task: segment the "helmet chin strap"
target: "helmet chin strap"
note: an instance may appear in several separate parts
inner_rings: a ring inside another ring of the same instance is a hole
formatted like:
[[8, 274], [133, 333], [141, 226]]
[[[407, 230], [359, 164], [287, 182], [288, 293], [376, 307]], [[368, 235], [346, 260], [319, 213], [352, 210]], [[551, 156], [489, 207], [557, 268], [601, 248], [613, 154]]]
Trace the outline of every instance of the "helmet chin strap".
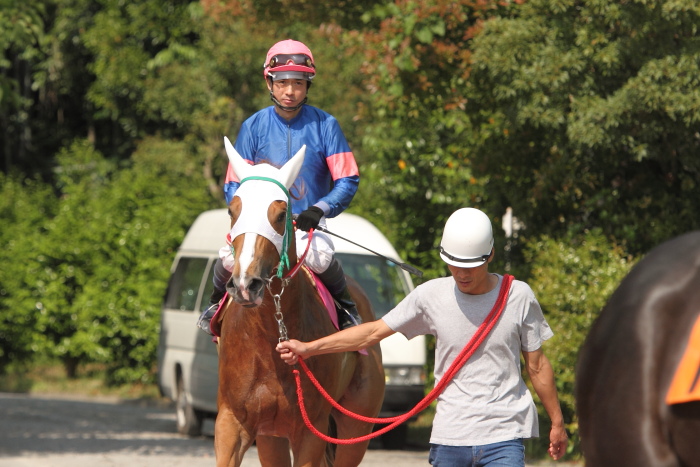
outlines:
[[272, 91], [270, 91], [270, 98], [275, 104], [276, 105], [283, 110], [286, 111], [292, 112], [297, 110], [306, 103], [308, 98], [306, 97], [297, 105], [293, 107], [290, 107], [282, 105], [274, 96]]

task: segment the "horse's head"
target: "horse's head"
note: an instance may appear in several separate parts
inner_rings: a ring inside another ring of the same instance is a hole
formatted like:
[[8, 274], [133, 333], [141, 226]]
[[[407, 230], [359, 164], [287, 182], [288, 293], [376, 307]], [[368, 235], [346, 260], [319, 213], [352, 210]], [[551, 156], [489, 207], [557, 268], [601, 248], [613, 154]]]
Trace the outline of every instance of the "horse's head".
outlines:
[[278, 169], [268, 164], [249, 165], [237, 152], [226, 136], [224, 137], [225, 147], [234, 172], [241, 182], [229, 206], [232, 219], [232, 226], [230, 235], [235, 262], [231, 278], [227, 285], [227, 291], [239, 303], [245, 306], [259, 306], [262, 302], [266, 282], [271, 278], [276, 267], [283, 268], [282, 258], [286, 259], [289, 252], [295, 259], [294, 236], [291, 226], [291, 215], [289, 189], [294, 182], [302, 166], [306, 147], [304, 146], [282, 167]]

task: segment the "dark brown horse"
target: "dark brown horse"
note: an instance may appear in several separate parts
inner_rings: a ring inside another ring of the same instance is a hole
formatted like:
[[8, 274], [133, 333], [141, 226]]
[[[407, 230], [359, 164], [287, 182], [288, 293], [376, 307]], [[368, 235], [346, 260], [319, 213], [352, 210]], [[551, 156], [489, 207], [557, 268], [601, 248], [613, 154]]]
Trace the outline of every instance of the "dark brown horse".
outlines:
[[[587, 466], [643, 467], [700, 466], [700, 400], [668, 405], [666, 398], [680, 360], [684, 357], [693, 327], [700, 314], [700, 231], [675, 238], [657, 247], [635, 266], [610, 299], [594, 324], [579, 354], [576, 395], [580, 435]], [[692, 375], [688, 386], [699, 384], [697, 372], [694, 384]]]
[[[213, 325], [220, 325], [218, 414], [215, 427], [215, 445], [217, 466], [239, 466], [246, 451], [255, 440], [262, 466], [276, 467], [291, 466], [290, 448], [294, 466], [319, 466], [328, 464], [326, 444], [307, 429], [300, 414], [292, 369], [281, 360], [274, 347], [284, 335], [308, 341], [336, 331], [309, 275], [302, 269], [291, 277], [280, 278], [275, 274], [281, 267], [287, 275], [290, 269], [280, 262], [286, 252], [292, 267], [298, 260], [291, 226], [288, 189], [296, 178], [304, 157], [304, 148], [280, 170], [265, 164], [251, 166], [245, 163], [226, 138], [227, 153], [241, 184], [229, 207], [232, 217], [232, 244], [235, 260], [232, 278], [226, 286], [231, 299]], [[384, 378], [380, 350], [376, 345], [366, 356], [357, 353], [331, 354], [308, 360], [308, 366], [330, 394], [343, 406], [357, 413], [372, 417], [377, 416], [383, 400]], [[312, 423], [323, 433], [328, 433], [332, 415], [339, 439], [351, 438], [369, 434], [373, 427], [335, 412], [306, 378], [302, 378], [305, 403]], [[358, 444], [337, 446], [334, 466], [357, 466], [361, 462], [369, 441]], [[351, 291], [363, 320], [374, 320], [368, 300], [356, 284], [350, 281]]]

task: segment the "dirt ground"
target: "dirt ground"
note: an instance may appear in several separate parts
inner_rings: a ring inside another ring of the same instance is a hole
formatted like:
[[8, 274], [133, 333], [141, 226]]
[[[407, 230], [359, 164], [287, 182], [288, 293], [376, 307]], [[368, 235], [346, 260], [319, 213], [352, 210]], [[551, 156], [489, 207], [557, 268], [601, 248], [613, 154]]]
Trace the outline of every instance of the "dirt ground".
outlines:
[[[203, 437], [189, 438], [176, 433], [174, 410], [170, 404], [138, 401], [122, 401], [112, 398], [94, 398], [84, 399], [62, 396], [36, 396], [0, 393], [0, 467], [98, 467], [107, 466], [150, 467], [154, 465], [167, 465], [173, 467], [211, 467], [215, 465], [213, 442], [213, 422], [205, 422]], [[361, 466], [383, 466], [392, 465], [404, 467], [428, 466], [428, 453], [424, 448], [412, 450], [384, 450], [371, 444]], [[260, 467], [256, 451], [254, 447], [246, 453], [242, 467]], [[562, 467], [583, 465], [560, 462], [552, 465]], [[551, 464], [537, 464], [543, 467]]]

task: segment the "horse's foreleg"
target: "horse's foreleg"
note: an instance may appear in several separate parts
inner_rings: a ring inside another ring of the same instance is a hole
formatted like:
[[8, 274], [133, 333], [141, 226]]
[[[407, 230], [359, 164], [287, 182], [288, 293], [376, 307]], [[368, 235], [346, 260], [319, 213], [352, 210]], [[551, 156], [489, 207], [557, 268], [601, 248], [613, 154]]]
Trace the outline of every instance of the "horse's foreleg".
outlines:
[[287, 438], [264, 436], [257, 436], [256, 440], [256, 444], [258, 451], [258, 456], [262, 467], [291, 467], [291, 460], [289, 442]]
[[252, 444], [253, 441], [248, 434], [240, 425], [229, 409], [221, 407], [216, 418], [215, 429], [215, 441], [216, 467], [237, 467], [241, 465], [244, 454]]

